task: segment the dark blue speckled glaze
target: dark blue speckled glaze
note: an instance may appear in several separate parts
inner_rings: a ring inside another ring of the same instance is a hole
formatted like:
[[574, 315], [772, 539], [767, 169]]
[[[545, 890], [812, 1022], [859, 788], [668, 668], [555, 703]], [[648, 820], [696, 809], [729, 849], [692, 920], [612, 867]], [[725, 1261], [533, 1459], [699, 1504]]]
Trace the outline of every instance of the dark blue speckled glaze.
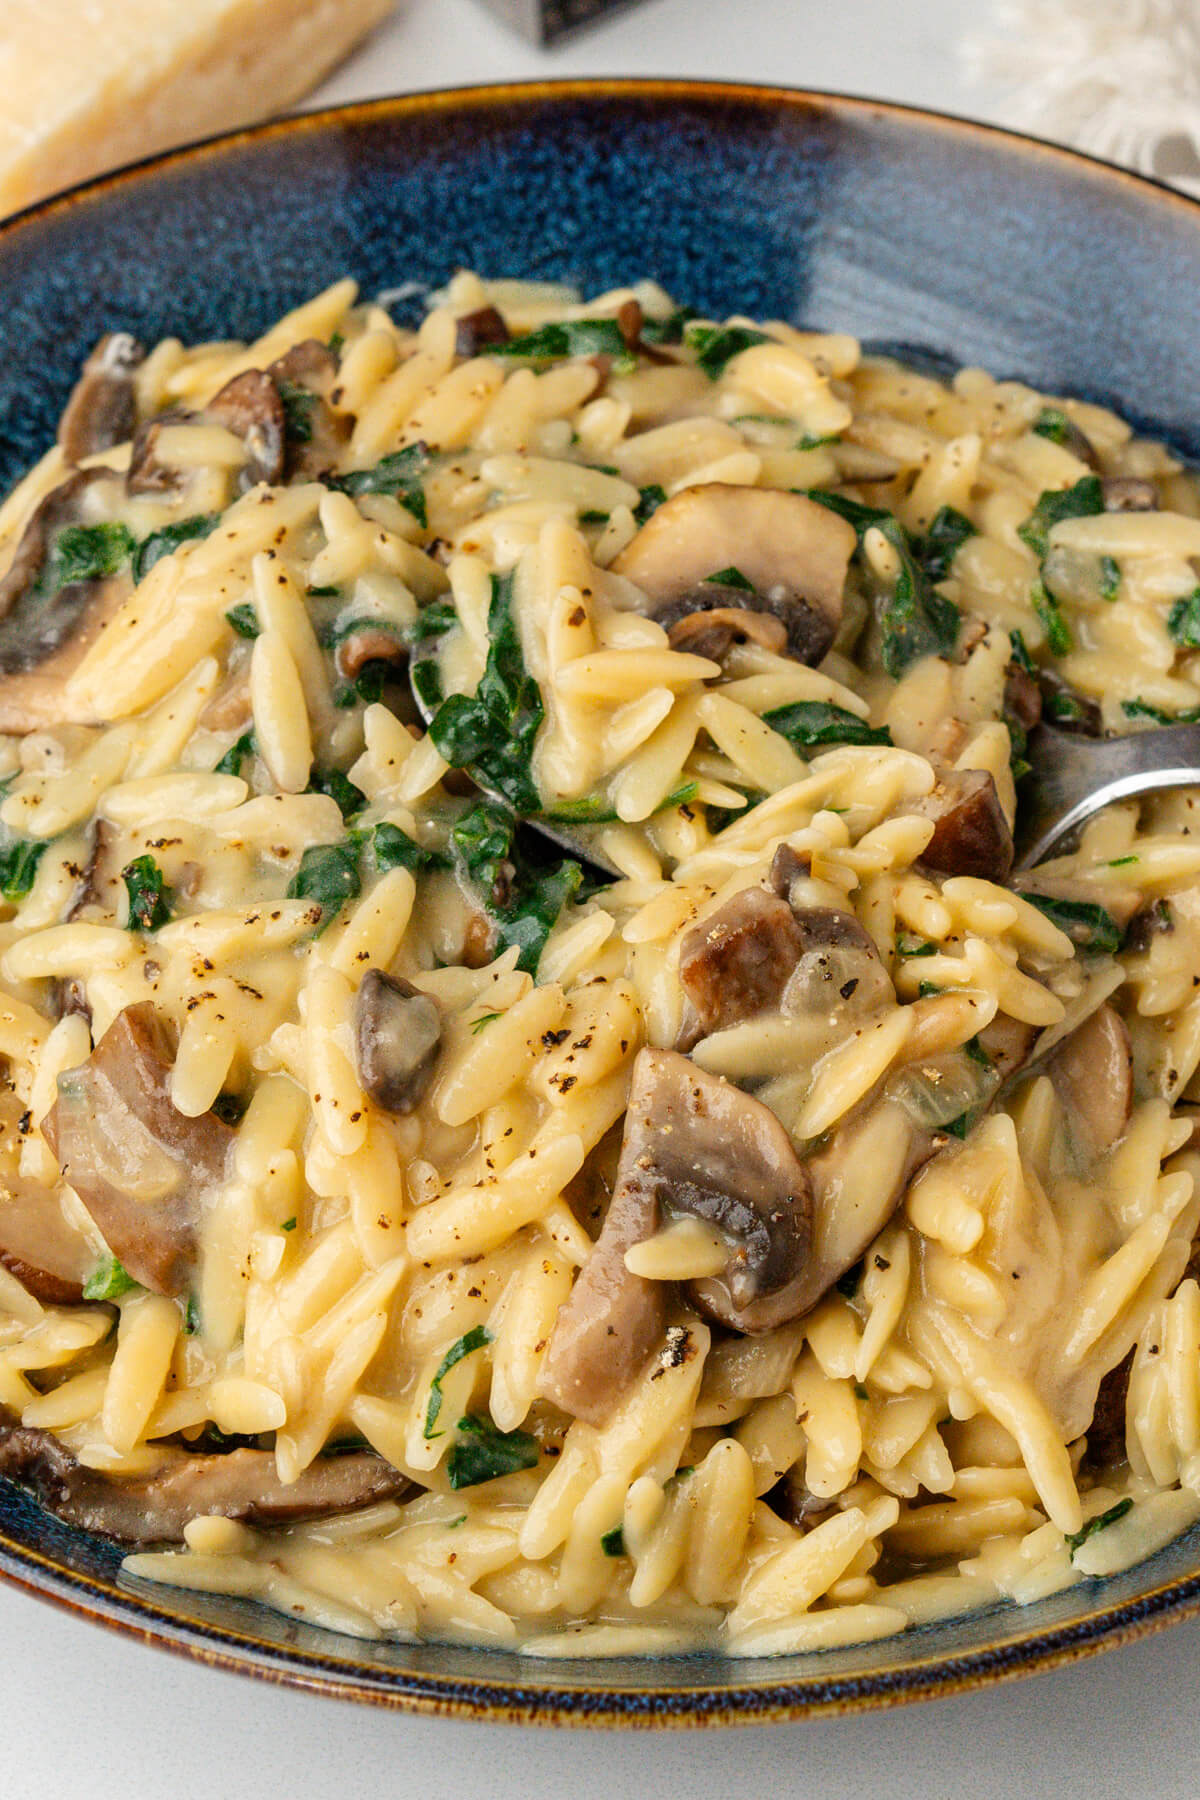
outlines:
[[[705, 312], [741, 311], [830, 327], [1110, 403], [1200, 461], [1200, 368], [1195, 311], [1200, 285], [1200, 207], [1151, 184], [1048, 147], [951, 120], [865, 102], [763, 89], [615, 82], [485, 90], [385, 101], [265, 128], [170, 157], [51, 202], [0, 228], [0, 490], [46, 447], [78, 364], [102, 331], [120, 327], [154, 339], [251, 336], [324, 283], [350, 271], [368, 293], [413, 281], [434, 286], [458, 268], [574, 280], [590, 290], [646, 274]], [[47, 1598], [156, 1643], [259, 1676], [380, 1703], [498, 1719], [634, 1725], [750, 1722], [894, 1703], [1042, 1668], [1200, 1611], [1200, 1533], [1191, 1533], [1139, 1568], [1018, 1610], [1001, 1608], [849, 1650], [737, 1664], [716, 1657], [527, 1663], [506, 1653], [437, 1646], [363, 1645], [235, 1601], [148, 1587], [121, 1579], [115, 1551], [54, 1521], [22, 1494], [0, 1481], [0, 1572]]]

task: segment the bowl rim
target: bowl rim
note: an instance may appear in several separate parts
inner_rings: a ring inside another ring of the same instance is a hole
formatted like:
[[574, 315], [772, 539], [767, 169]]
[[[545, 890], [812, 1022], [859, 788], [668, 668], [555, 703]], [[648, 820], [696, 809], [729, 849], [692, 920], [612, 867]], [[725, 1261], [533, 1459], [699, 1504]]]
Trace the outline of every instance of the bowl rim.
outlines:
[[[812, 1674], [714, 1686], [703, 1679], [704, 1660], [696, 1655], [659, 1659], [655, 1667], [671, 1670], [671, 1683], [651, 1690], [605, 1687], [603, 1659], [564, 1659], [562, 1677], [532, 1688], [516, 1678], [468, 1679], [409, 1668], [373, 1668], [199, 1619], [152, 1599], [150, 1584], [133, 1588], [76, 1572], [0, 1529], [0, 1581], [80, 1618], [207, 1666], [334, 1698], [432, 1716], [543, 1726], [673, 1728], [798, 1722], [936, 1699], [1060, 1667], [1200, 1616], [1200, 1569], [1055, 1626], [1021, 1629], [1019, 1608], [996, 1609], [1009, 1628], [989, 1645], [919, 1657], [903, 1666], [840, 1676], [822, 1672], [822, 1658], [812, 1657]], [[709, 102], [895, 122], [986, 143], [1050, 162], [1162, 207], [1200, 228], [1200, 201], [1160, 180], [1044, 138], [953, 113], [835, 91], [776, 84], [689, 78], [599, 76], [471, 84], [389, 95], [284, 115], [159, 152], [40, 199], [0, 222], [0, 249], [27, 229], [58, 220], [154, 175], [190, 168], [216, 155], [294, 137], [318, 137], [342, 125], [578, 101]], [[764, 1671], [766, 1658], [746, 1662], [747, 1670]], [[587, 1676], [567, 1674], [586, 1664]]]

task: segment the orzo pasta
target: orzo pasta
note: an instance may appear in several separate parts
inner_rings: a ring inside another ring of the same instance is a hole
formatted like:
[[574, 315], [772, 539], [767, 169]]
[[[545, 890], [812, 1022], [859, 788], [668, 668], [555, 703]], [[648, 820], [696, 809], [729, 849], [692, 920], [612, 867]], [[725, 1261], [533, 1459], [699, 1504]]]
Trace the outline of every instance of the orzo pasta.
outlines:
[[649, 282], [601, 296], [459, 274], [413, 332], [341, 282], [247, 345], [101, 342], [47, 454], [0, 510], [0, 1467], [76, 1524], [122, 1540], [131, 1576], [243, 1596], [357, 1636], [467, 1639], [545, 1656], [719, 1647], [742, 1656], [832, 1647], [1125, 1568], [1200, 1519], [1200, 1297], [1192, 1101], [1200, 1100], [1200, 844], [1191, 792], [1109, 808], [1067, 856], [1014, 876], [1012, 839], [1028, 732], [1040, 718], [1099, 735], [1200, 714], [1200, 485], [1109, 411], [966, 369], [947, 382], [864, 354], [849, 336], [693, 317]]

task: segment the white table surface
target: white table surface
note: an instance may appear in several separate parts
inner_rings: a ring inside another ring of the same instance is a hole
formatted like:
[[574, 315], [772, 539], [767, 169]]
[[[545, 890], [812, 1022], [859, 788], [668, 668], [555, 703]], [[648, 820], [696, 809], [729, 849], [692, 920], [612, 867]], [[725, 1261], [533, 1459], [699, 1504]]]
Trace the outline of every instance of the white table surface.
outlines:
[[[77, 1622], [43, 1603], [0, 1589], [0, 1800], [31, 1794], [106, 1800], [335, 1800], [450, 1796], [454, 1800], [619, 1800], [646, 1792], [666, 1800], [731, 1800], [803, 1794], [805, 1799], [972, 1800], [1106, 1800], [1117, 1795], [1192, 1800], [1200, 1796], [1200, 1744], [1195, 1689], [1200, 1670], [1200, 1624], [1176, 1627], [1156, 1638], [1047, 1676], [890, 1714], [767, 1729], [679, 1734], [561, 1733], [413, 1718], [311, 1697], [192, 1665]], [[591, 74], [667, 74], [770, 80], [884, 97], [995, 118], [995, 97], [966, 87], [956, 55], [963, 31], [984, 9], [976, 0], [651, 0], [551, 52], [534, 51], [468, 0], [402, 0], [394, 19], [319, 91], [315, 103], [479, 81]]]

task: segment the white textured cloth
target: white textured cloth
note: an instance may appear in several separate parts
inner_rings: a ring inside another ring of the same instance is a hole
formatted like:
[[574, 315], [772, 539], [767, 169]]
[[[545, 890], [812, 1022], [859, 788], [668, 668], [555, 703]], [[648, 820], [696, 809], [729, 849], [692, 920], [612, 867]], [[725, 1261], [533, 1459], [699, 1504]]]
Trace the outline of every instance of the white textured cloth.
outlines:
[[1196, 0], [993, 0], [993, 27], [965, 40], [964, 53], [969, 74], [1008, 89], [1003, 122], [1061, 141], [1171, 183], [1200, 197], [1200, 3]]

